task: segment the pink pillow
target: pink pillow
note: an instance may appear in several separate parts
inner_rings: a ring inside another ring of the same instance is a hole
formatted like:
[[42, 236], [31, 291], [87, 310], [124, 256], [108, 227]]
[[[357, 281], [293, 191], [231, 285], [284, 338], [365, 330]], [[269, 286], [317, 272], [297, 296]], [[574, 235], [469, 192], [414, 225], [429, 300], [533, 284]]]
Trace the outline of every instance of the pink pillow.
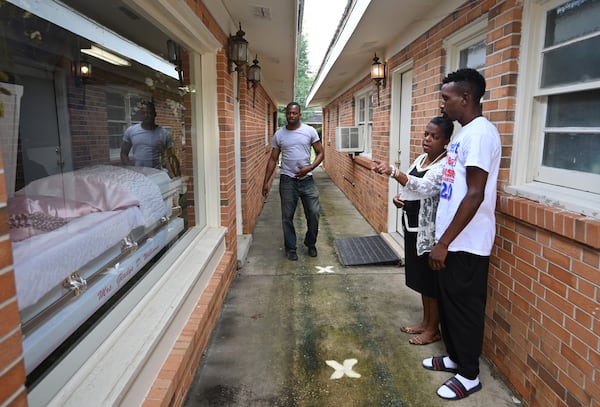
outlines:
[[69, 199], [50, 196], [36, 195], [15, 195], [13, 198], [9, 198], [7, 206], [9, 215], [28, 214], [39, 212], [52, 216], [64, 218], [73, 218], [83, 216], [90, 213], [99, 211], [99, 209], [87, 203], [74, 201]]
[[82, 216], [100, 210], [88, 204], [57, 197], [16, 195], [15, 197], [9, 199], [7, 205], [9, 216], [9, 230], [11, 241], [17, 242], [39, 234], [45, 233], [56, 229], [68, 223], [70, 219]]

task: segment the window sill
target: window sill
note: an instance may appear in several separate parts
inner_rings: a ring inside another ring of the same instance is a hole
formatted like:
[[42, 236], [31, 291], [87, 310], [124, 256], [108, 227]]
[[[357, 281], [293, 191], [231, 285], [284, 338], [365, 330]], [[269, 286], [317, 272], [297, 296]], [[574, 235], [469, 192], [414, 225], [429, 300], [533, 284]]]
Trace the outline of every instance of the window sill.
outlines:
[[599, 217], [600, 199], [597, 195], [574, 191], [538, 183], [529, 183], [518, 187], [512, 186], [506, 187], [506, 193], [498, 193], [497, 210], [501, 213], [533, 226], [544, 229], [563, 237], [597, 249], [600, 248], [600, 221]]
[[360, 155], [353, 158], [353, 160], [356, 164], [361, 166], [369, 170], [373, 167], [373, 163], [370, 154], [368, 156], [364, 155]]
[[[41, 382], [33, 389], [28, 398], [30, 405], [82, 405], [93, 406], [116, 405], [125, 400], [142, 400], [149, 389], [181, 330], [209, 281], [225, 251], [225, 228], [192, 228], [180, 239], [154, 268], [158, 277], [152, 282], [152, 271], [103, 319], [59, 365]], [[65, 385], [58, 384], [66, 378], [71, 378]], [[46, 398], [55, 393], [50, 401]], [[119, 321], [115, 326], [113, 318]]]
[[571, 212], [595, 219], [600, 220], [600, 195], [551, 185], [537, 182], [532, 182], [517, 186], [506, 186], [506, 192], [512, 195], [529, 199], [554, 208]]

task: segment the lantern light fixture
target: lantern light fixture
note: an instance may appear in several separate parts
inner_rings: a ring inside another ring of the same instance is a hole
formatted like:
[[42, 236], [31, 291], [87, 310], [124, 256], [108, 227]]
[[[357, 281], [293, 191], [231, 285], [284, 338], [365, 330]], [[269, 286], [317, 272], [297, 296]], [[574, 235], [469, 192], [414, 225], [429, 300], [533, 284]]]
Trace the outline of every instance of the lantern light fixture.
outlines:
[[233, 72], [235, 70], [237, 74], [237, 84], [236, 97], [238, 101], [239, 99], [240, 85], [239, 87], [240, 73], [244, 65], [247, 64], [248, 58], [248, 41], [244, 38], [245, 32], [242, 30], [240, 21], [239, 25], [239, 29], [235, 35], [229, 37], [228, 44], [228, 58], [229, 72]]
[[75, 64], [76, 75], [77, 74], [80, 78], [87, 79], [92, 77], [92, 64], [86, 61], [80, 61]]
[[371, 67], [370, 75], [372, 80], [376, 83], [377, 89], [378, 105], [380, 105], [380, 97], [379, 95], [380, 91], [380, 87], [385, 88], [386, 84], [386, 62], [380, 62], [379, 59], [375, 53]]
[[[235, 70], [239, 72], [242, 66], [246, 64], [248, 60], [248, 41], [244, 37], [245, 33], [241, 27], [241, 23], [239, 23], [239, 29], [235, 35], [229, 37], [228, 46], [228, 56], [230, 71], [231, 73]], [[233, 67], [235, 64], [235, 68]]]
[[184, 88], [183, 75], [183, 70], [181, 52], [181, 45], [174, 41], [169, 39], [167, 42], [167, 53], [169, 62], [174, 65], [179, 77], [180, 88]]
[[252, 85], [253, 91], [253, 108], [255, 105], [256, 88], [261, 80], [261, 68], [258, 64], [258, 60], [256, 55], [252, 65], [248, 67], [247, 72], [247, 79], [248, 87]]

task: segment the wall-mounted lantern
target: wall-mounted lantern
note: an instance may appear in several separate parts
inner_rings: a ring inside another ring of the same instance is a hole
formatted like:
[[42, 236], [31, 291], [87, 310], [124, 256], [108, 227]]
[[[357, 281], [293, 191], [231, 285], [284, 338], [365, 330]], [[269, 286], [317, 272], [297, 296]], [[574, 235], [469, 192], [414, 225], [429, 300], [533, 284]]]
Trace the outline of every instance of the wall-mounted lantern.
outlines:
[[378, 105], [380, 105], [379, 92], [380, 94], [380, 87], [385, 88], [386, 84], [386, 76], [385, 72], [386, 68], [386, 63], [379, 62], [379, 59], [375, 53], [371, 67], [370, 75], [372, 80], [376, 83], [377, 89]]
[[247, 72], [247, 80], [248, 86], [252, 86], [253, 90], [253, 107], [255, 106], [255, 102], [256, 88], [261, 80], [261, 68], [258, 64], [258, 60], [256, 55], [252, 65], [248, 67]]

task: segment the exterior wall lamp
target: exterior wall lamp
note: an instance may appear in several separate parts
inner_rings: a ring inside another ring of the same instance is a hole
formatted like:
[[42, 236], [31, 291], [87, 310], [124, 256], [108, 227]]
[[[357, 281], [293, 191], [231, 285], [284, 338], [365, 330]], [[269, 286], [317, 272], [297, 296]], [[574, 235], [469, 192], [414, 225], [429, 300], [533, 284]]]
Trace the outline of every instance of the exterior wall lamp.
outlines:
[[386, 76], [385, 72], [386, 68], [386, 63], [380, 63], [379, 59], [375, 53], [371, 67], [370, 76], [375, 83], [377, 87], [378, 107], [380, 104], [380, 97], [379, 95], [380, 91], [380, 87], [385, 88], [386, 84]]
[[[236, 71], [238, 80], [236, 95], [239, 101], [239, 76], [243, 65], [247, 64], [248, 58], [248, 43], [244, 37], [245, 33], [241, 27], [241, 23], [239, 23], [239, 29], [235, 35], [229, 37], [228, 44], [228, 58], [229, 72]], [[236, 68], [233, 68], [234, 64]]]
[[88, 79], [92, 77], [92, 64], [86, 61], [80, 61], [75, 63], [75, 69], [76, 75], [83, 79]]
[[178, 73], [180, 88], [184, 88], [183, 77], [183, 69], [182, 64], [181, 49], [180, 45], [176, 42], [171, 40], [167, 40], [168, 61], [175, 65], [175, 69]]
[[248, 87], [251, 85], [253, 89], [253, 107], [255, 107], [255, 102], [256, 88], [260, 82], [261, 78], [261, 68], [258, 64], [258, 60], [256, 55], [252, 65], [248, 67], [247, 72], [247, 79]]

